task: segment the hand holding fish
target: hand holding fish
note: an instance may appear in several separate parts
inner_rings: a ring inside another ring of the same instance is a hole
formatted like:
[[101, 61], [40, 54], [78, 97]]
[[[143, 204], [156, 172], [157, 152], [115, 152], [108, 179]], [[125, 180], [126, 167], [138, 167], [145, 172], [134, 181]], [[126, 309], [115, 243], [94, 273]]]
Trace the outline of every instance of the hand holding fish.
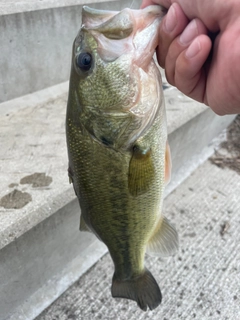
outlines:
[[220, 115], [229, 114], [240, 113], [240, 97], [239, 93], [240, 89], [240, 43], [238, 39], [240, 31], [240, 2], [237, 0], [225, 1], [227, 0], [215, 0], [211, 1], [203, 0], [143, 0], [141, 8], [144, 8], [149, 5], [158, 4], [170, 9], [160, 26], [160, 32], [159, 45], [157, 51], [159, 64], [165, 69], [167, 78], [170, 84], [174, 85], [186, 95], [211, 107], [213, 111]]

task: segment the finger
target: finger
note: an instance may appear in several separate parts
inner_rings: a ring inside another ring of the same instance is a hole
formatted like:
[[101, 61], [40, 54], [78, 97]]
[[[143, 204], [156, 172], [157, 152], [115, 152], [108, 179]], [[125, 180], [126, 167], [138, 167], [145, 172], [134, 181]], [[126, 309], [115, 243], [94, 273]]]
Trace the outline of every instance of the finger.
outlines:
[[208, 104], [205, 93], [206, 85], [206, 77], [207, 79], [206, 69], [204, 68], [204, 64], [210, 52], [212, 44], [210, 39], [206, 34], [201, 34], [193, 40], [193, 41], [186, 50], [183, 51], [178, 57], [176, 61], [174, 82], [176, 87], [185, 94], [190, 97], [198, 101]]
[[181, 34], [181, 35], [176, 38], [170, 45], [167, 54], [165, 62], [166, 76], [170, 84], [175, 85], [175, 74], [176, 62], [179, 56], [190, 44], [195, 38], [201, 34], [207, 34], [207, 30], [203, 23], [198, 19], [193, 19], [187, 26]]
[[160, 32], [159, 45], [157, 49], [158, 63], [159, 61], [160, 66], [164, 68], [165, 66], [165, 61], [168, 51], [170, 45], [177, 36], [181, 34], [187, 25], [188, 24], [188, 20], [181, 8], [178, 4], [174, 3], [170, 8], [166, 16], [163, 20], [160, 26]]

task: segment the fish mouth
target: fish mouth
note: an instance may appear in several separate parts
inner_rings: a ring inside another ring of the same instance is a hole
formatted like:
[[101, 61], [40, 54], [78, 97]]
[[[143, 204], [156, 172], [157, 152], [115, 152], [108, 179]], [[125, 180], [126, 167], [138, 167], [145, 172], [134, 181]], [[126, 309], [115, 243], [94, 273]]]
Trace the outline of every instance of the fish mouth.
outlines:
[[136, 64], [144, 70], [146, 69], [153, 56], [153, 55], [158, 43], [159, 25], [166, 12], [164, 8], [158, 5], [153, 5], [141, 10], [134, 10], [126, 8], [121, 11], [109, 11], [93, 9], [84, 5], [83, 9], [82, 30], [90, 33], [96, 40], [98, 44], [98, 53], [105, 62], [112, 62], [124, 54], [132, 54], [132, 62]]

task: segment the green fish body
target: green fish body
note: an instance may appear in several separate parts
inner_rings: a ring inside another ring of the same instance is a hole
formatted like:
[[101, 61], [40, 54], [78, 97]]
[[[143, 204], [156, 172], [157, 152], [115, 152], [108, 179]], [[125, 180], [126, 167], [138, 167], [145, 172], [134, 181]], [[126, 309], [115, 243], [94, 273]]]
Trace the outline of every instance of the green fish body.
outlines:
[[83, 7], [83, 25], [74, 42], [66, 122], [67, 143], [69, 158], [69, 175], [80, 203], [81, 211], [80, 230], [93, 232], [108, 248], [115, 267], [112, 286], [112, 297], [121, 297], [135, 300], [142, 310], [155, 309], [161, 302], [161, 293], [157, 283], [152, 275], [144, 266], [144, 257], [146, 252], [158, 256], [166, 256], [174, 253], [179, 245], [176, 231], [163, 216], [161, 210], [165, 182], [170, 172], [170, 156], [167, 144], [167, 133], [165, 112], [160, 73], [152, 58], [157, 44], [158, 29], [163, 13], [160, 6], [152, 6], [142, 10], [125, 9], [119, 12], [101, 11]]

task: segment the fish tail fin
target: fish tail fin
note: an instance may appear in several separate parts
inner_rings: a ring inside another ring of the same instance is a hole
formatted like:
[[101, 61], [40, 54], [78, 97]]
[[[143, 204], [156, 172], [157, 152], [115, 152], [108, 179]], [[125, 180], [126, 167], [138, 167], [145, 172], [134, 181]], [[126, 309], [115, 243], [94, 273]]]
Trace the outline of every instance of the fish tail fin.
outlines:
[[124, 280], [120, 280], [116, 278], [114, 273], [111, 291], [113, 297], [123, 298], [130, 299], [136, 301], [138, 305], [142, 310], [147, 311], [147, 306], [151, 310], [155, 309], [161, 302], [162, 298], [161, 292], [159, 287], [156, 281], [152, 275], [151, 272], [145, 269], [143, 274], [138, 277], [132, 279]]

